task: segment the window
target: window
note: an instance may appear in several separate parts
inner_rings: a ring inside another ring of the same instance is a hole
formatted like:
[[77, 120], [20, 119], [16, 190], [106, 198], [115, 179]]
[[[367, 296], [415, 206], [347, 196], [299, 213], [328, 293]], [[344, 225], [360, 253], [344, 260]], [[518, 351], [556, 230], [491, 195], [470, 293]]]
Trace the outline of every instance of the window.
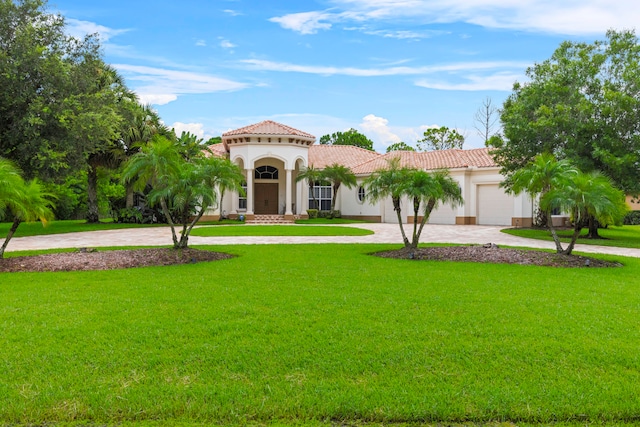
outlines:
[[254, 176], [256, 180], [257, 179], [278, 180], [278, 169], [272, 166], [261, 166], [257, 168], [256, 167]]
[[239, 194], [239, 203], [238, 208], [241, 210], [246, 210], [247, 208], [247, 181], [242, 181], [241, 186], [243, 191]]
[[[321, 211], [327, 211], [331, 210], [332, 188], [330, 184], [325, 182], [315, 182], [313, 189], [313, 193], [315, 197], [317, 203], [314, 203], [313, 196], [310, 192], [309, 197], [309, 209], [318, 209]], [[317, 204], [319, 204], [319, 209], [317, 205]]]
[[364, 203], [366, 196], [365, 188], [363, 186], [359, 186], [358, 188], [357, 195], [357, 199], [359, 203]]

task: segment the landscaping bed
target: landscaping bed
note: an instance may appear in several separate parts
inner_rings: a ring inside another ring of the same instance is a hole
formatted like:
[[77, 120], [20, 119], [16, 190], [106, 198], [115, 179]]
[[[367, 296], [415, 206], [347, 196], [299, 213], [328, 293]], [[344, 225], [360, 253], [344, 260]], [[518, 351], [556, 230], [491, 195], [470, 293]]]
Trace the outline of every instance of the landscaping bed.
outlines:
[[501, 248], [494, 245], [473, 245], [467, 246], [432, 247], [415, 249], [413, 252], [406, 248], [376, 253], [379, 257], [406, 259], [488, 263], [501, 264], [513, 264], [579, 268], [594, 267], [622, 267], [620, 263], [613, 262], [577, 255], [564, 255], [542, 251]]
[[0, 259], [0, 272], [39, 272], [93, 270], [107, 270], [140, 267], [183, 264], [214, 261], [231, 258], [231, 255], [222, 253], [188, 248], [180, 250], [176, 250], [169, 248], [150, 248], [146, 249], [98, 251], [94, 249], [81, 249], [77, 251]]

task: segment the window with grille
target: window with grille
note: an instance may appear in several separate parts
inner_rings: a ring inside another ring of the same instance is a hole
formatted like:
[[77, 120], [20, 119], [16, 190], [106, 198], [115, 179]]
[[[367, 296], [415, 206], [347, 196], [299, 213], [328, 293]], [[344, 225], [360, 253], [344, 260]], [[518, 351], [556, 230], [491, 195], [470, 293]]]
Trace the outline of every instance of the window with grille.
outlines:
[[272, 166], [261, 166], [257, 168], [256, 167], [254, 176], [256, 180], [257, 179], [278, 180], [278, 169]]
[[321, 211], [327, 211], [331, 210], [332, 192], [332, 187], [329, 183], [323, 182], [316, 182], [313, 187], [313, 193], [315, 196], [315, 202], [311, 192], [309, 198], [309, 209], [318, 209]]

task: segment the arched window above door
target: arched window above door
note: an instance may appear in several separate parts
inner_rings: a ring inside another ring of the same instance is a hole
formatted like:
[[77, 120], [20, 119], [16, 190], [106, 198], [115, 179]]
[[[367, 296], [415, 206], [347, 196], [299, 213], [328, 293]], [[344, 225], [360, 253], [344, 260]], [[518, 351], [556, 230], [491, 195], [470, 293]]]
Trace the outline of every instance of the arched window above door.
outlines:
[[272, 166], [261, 166], [256, 168], [255, 171], [254, 178], [257, 179], [278, 180], [278, 169]]

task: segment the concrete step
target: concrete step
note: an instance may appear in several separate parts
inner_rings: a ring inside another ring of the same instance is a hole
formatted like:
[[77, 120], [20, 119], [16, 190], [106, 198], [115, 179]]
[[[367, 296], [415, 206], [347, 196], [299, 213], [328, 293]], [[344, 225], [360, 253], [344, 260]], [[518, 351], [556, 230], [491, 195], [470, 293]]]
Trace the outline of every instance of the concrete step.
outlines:
[[246, 220], [246, 224], [293, 224], [295, 219], [291, 220], [285, 219], [284, 215], [255, 215], [253, 220]]

